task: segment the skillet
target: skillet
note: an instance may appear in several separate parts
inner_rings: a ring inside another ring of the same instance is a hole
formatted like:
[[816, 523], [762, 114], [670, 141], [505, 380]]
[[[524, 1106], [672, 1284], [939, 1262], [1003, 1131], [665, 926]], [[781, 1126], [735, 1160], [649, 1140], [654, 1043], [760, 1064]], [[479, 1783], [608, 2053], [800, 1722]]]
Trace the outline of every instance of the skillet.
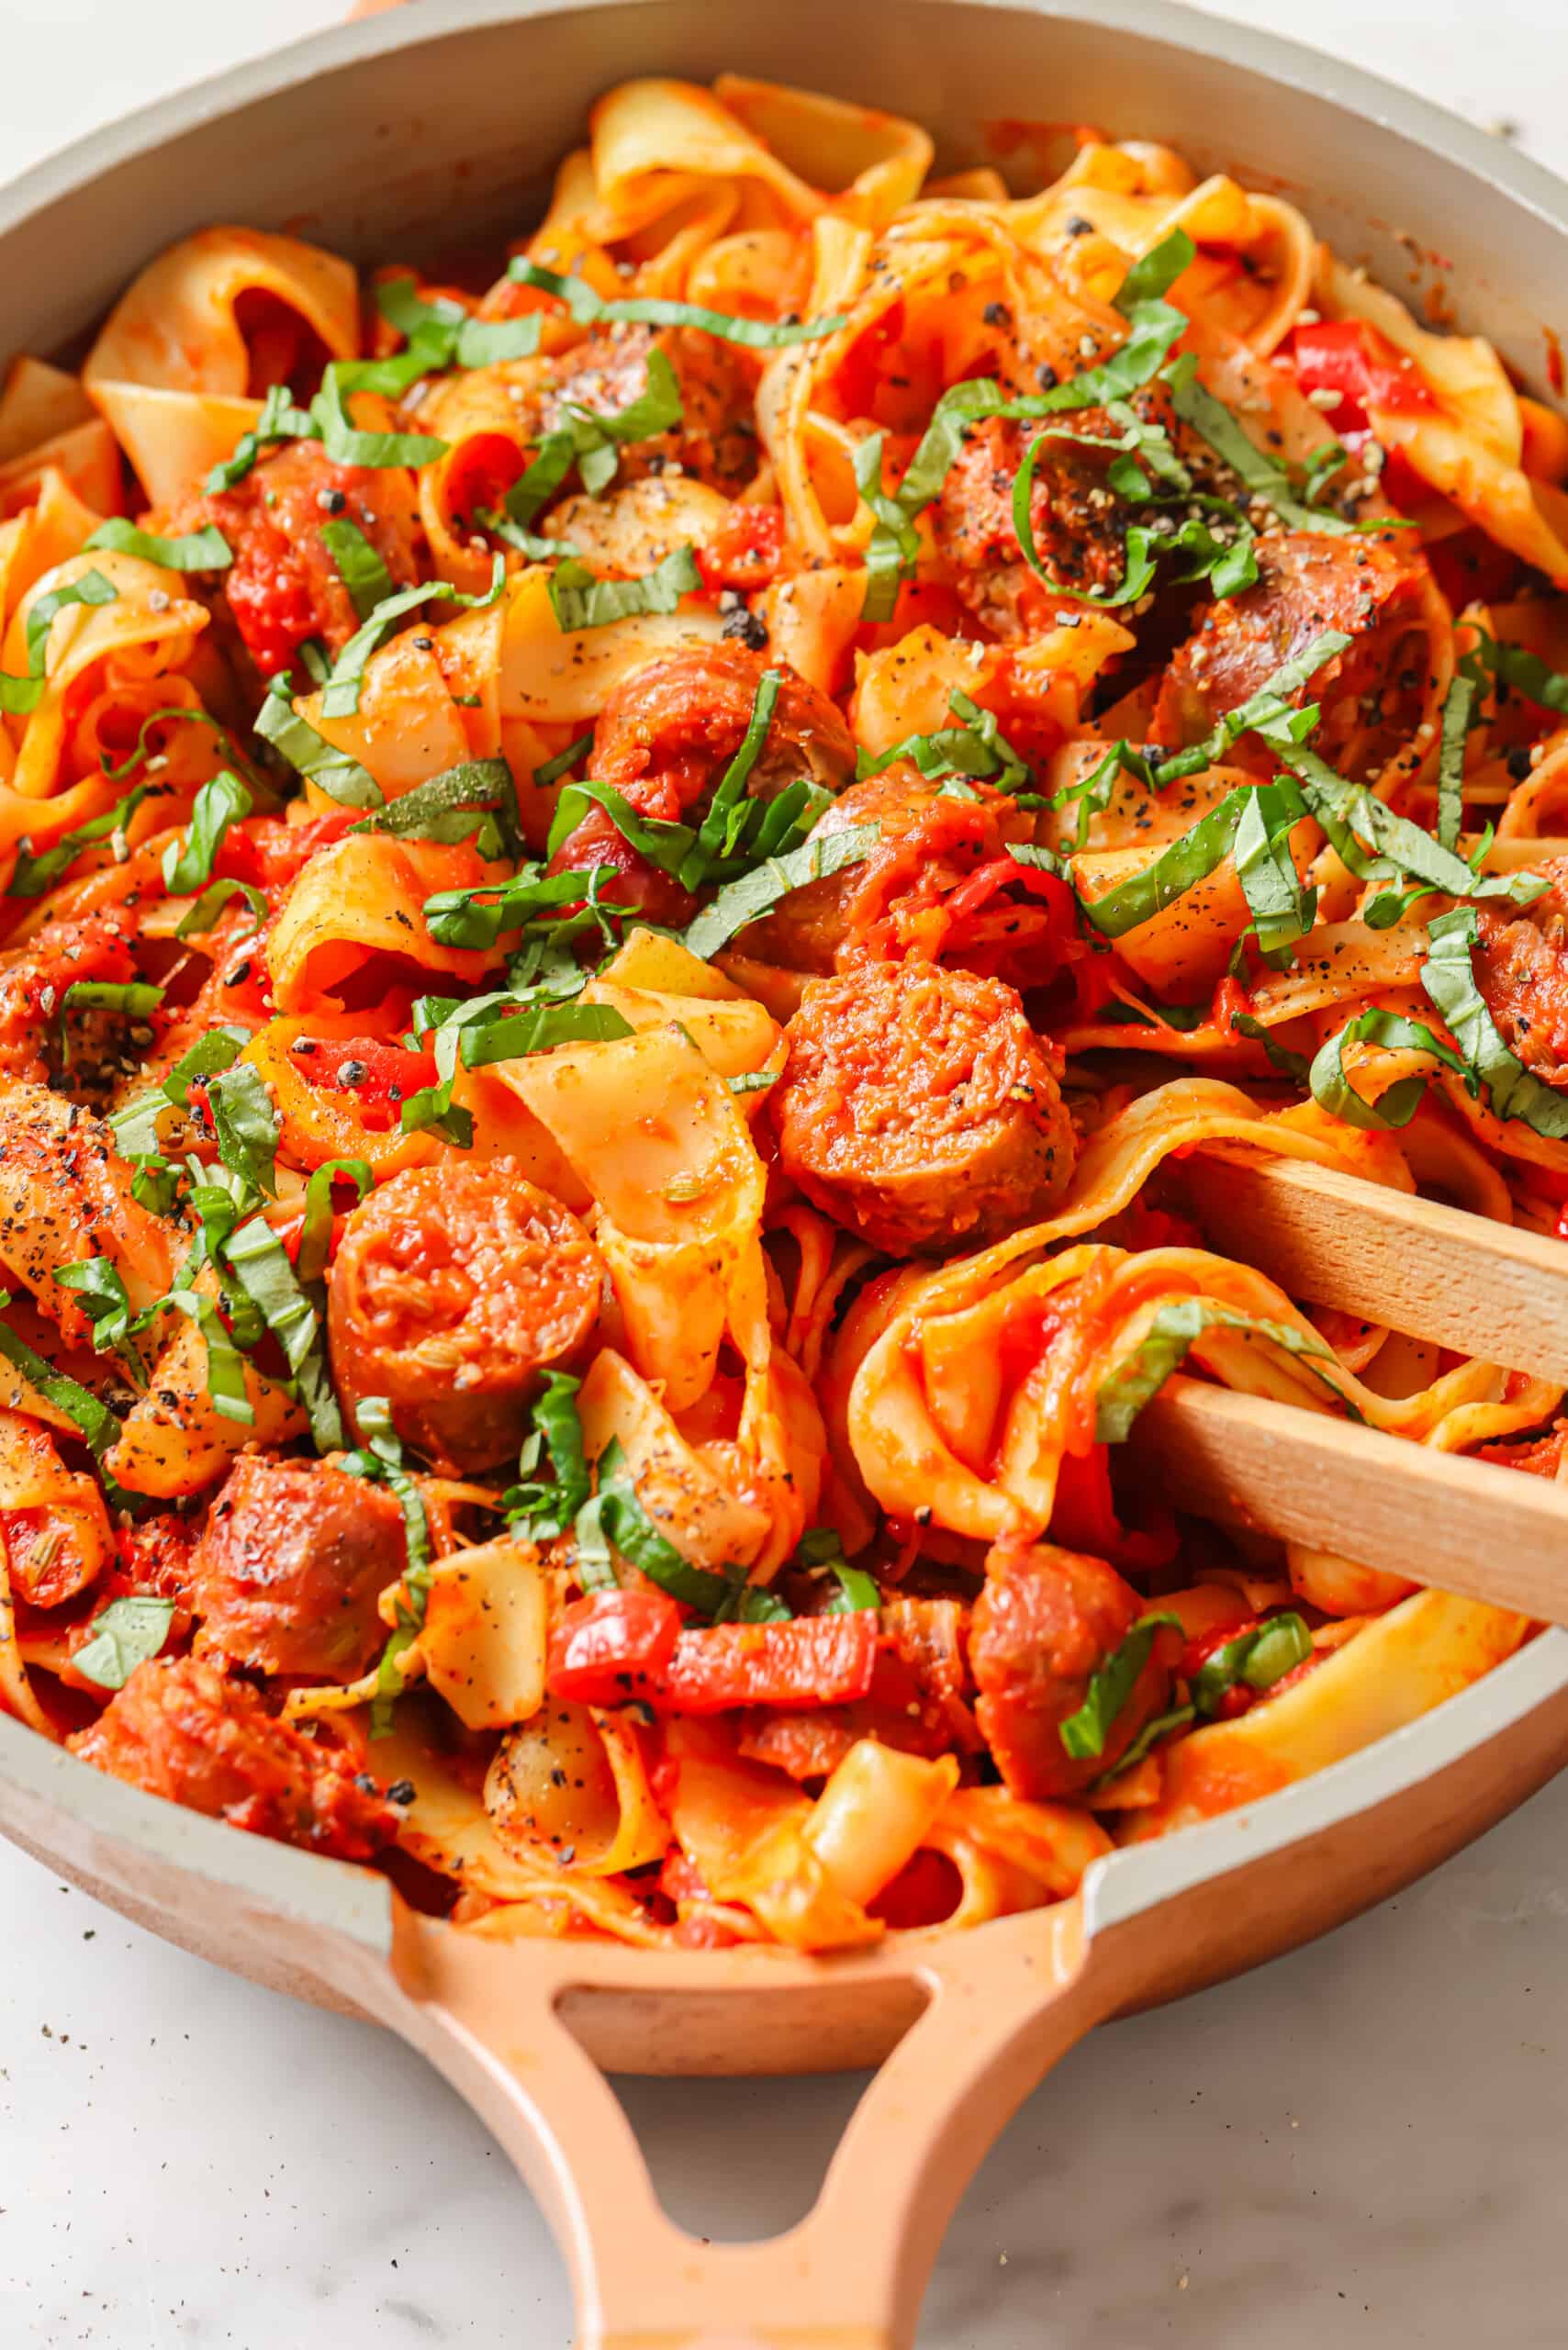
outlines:
[[[0, 1718], [0, 1830], [76, 1884], [182, 1945], [273, 1986], [380, 2021], [422, 2050], [486, 2120], [540, 2199], [572, 2269], [582, 2350], [907, 2350], [940, 2232], [990, 2142], [1058, 2056], [1097, 2020], [1215, 1982], [1328, 1930], [1438, 1863], [1527, 1797], [1568, 1759], [1568, 1633], [1550, 1632], [1434, 1713], [1313, 1778], [1198, 1829], [1097, 1863], [1075, 1899], [958, 1936], [898, 1936], [872, 1953], [816, 1961], [769, 1951], [655, 1954], [582, 1942], [487, 1943], [409, 1910], [385, 1878], [243, 1836], [108, 1779]], [[688, 0], [428, 0], [420, 9], [330, 31], [148, 109], [67, 151], [0, 194], [0, 351], [69, 349], [151, 253], [217, 215], [313, 237], [360, 260], [522, 222], [543, 207], [552, 166], [609, 82], [656, 71], [704, 81], [724, 68], [826, 90], [914, 117], [937, 133], [939, 169], [1036, 147], [1007, 124], [1016, 116], [1167, 140], [1196, 163], [1290, 194], [1344, 255], [1406, 291], [1415, 237], [1430, 243], [1465, 327], [1487, 335], [1539, 395], [1559, 285], [1568, 282], [1568, 189], [1494, 140], [1334, 61], [1157, 0], [791, 0], [788, 10], [733, 10]], [[701, 2245], [665, 2218], [604, 2069], [682, 2075], [817, 2071], [879, 2065], [806, 2221], [766, 2244]]]

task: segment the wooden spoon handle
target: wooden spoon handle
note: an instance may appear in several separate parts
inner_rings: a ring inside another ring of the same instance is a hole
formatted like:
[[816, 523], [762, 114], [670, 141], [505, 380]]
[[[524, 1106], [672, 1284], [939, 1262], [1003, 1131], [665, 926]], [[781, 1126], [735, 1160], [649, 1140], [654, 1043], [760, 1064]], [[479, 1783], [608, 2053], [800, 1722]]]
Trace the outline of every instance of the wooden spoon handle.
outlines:
[[[755, 2244], [703, 2244], [674, 2224], [660, 2207], [633, 2129], [602, 2072], [560, 2015], [574, 1983], [570, 1946], [493, 1942], [419, 1919], [408, 1919], [396, 1970], [409, 2003], [393, 2020], [479, 2111], [531, 2185], [561, 2244], [577, 2295], [579, 2350], [911, 2350], [924, 2288], [946, 2221], [990, 2143], [1043, 2074], [1113, 2004], [1112, 1987], [1089, 1967], [1078, 1900], [1009, 1923], [1031, 1930], [925, 1944], [906, 1973], [927, 2003], [872, 2080], [852, 2116], [811, 2213], [787, 2234]], [[649, 2029], [658, 2031], [659, 1996], [627, 1991], [645, 2002]]]

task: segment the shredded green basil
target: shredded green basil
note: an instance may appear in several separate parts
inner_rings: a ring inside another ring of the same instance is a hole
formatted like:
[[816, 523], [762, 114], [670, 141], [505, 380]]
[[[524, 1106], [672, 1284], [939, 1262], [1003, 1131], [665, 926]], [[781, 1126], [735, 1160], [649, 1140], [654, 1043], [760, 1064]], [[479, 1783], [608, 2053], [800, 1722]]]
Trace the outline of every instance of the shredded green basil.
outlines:
[[865, 824], [825, 835], [818, 834], [785, 856], [768, 858], [751, 872], [724, 886], [708, 907], [697, 915], [681, 937], [689, 952], [706, 961], [732, 937], [792, 891], [864, 860], [872, 852], [880, 836], [877, 824]]
[[[1162, 1304], [1138, 1345], [1102, 1382], [1096, 1401], [1096, 1442], [1125, 1442], [1143, 1408], [1186, 1360], [1193, 1344], [1208, 1329], [1218, 1327], [1264, 1338], [1295, 1357], [1333, 1361], [1332, 1350], [1324, 1342], [1286, 1325], [1253, 1315], [1200, 1297], [1187, 1296]], [[1326, 1374], [1319, 1374], [1338, 1398], [1340, 1391]]]
[[384, 805], [384, 793], [362, 763], [330, 744], [309, 722], [294, 711], [287, 672], [272, 678], [254, 723], [254, 732], [272, 745], [291, 767], [340, 805], [363, 811]]
[[93, 1617], [89, 1628], [94, 1636], [71, 1658], [73, 1672], [102, 1688], [118, 1692], [139, 1665], [157, 1656], [162, 1651], [175, 1610], [174, 1600], [151, 1595], [129, 1595], [116, 1599]]
[[1375, 1007], [1351, 1018], [1319, 1048], [1307, 1071], [1307, 1085], [1318, 1105], [1344, 1123], [1364, 1130], [1395, 1131], [1408, 1125], [1425, 1094], [1427, 1079], [1417, 1073], [1399, 1080], [1374, 1104], [1355, 1090], [1344, 1067], [1343, 1049], [1351, 1042], [1370, 1042], [1393, 1050], [1415, 1050], [1429, 1054], [1464, 1078], [1473, 1093], [1476, 1085], [1464, 1062], [1423, 1024]]
[[1568, 1139], [1568, 1098], [1536, 1078], [1508, 1049], [1475, 982], [1472, 957], [1479, 935], [1474, 909], [1460, 907], [1437, 918], [1428, 926], [1428, 951], [1420, 973], [1424, 990], [1450, 1030], [1467, 1069], [1485, 1086], [1489, 1106], [1499, 1120], [1519, 1119], [1547, 1139]]
[[472, 839], [478, 854], [488, 860], [521, 854], [521, 846], [515, 789], [510, 767], [503, 758], [465, 762], [430, 778], [373, 811], [349, 829], [353, 832], [384, 833], [401, 838], [425, 839], [451, 845]]
[[703, 581], [690, 545], [674, 548], [647, 574], [636, 579], [599, 578], [582, 562], [571, 557], [557, 565], [550, 577], [548, 592], [558, 627], [565, 632], [593, 629], [633, 617], [676, 612], [682, 595], [700, 590]]
[[1075, 1760], [1093, 1759], [1103, 1755], [1111, 1734], [1148, 1662], [1159, 1632], [1164, 1628], [1182, 1629], [1180, 1619], [1169, 1612], [1154, 1612], [1140, 1618], [1090, 1678], [1085, 1697], [1080, 1707], [1058, 1725], [1058, 1737], [1067, 1754]]
[[250, 789], [233, 771], [224, 769], [201, 786], [194, 803], [188, 830], [181, 841], [170, 843], [163, 852], [162, 866], [164, 885], [172, 896], [197, 893], [211, 880], [214, 861], [230, 827], [250, 814], [254, 804]]
[[841, 330], [848, 321], [845, 315], [832, 315], [807, 321], [751, 319], [663, 297], [634, 297], [604, 300], [582, 278], [565, 276], [520, 256], [511, 261], [508, 273], [514, 282], [543, 290], [564, 302], [576, 324], [638, 323], [665, 328], [689, 328], [752, 349], [775, 350], [824, 338]]
[[72, 584], [55, 588], [35, 599], [28, 610], [25, 629], [28, 671], [21, 677], [0, 670], [0, 711], [15, 715], [26, 715], [37, 707], [45, 691], [48, 646], [53, 621], [60, 612], [73, 607], [100, 608], [118, 599], [118, 589], [99, 572], [92, 569]]

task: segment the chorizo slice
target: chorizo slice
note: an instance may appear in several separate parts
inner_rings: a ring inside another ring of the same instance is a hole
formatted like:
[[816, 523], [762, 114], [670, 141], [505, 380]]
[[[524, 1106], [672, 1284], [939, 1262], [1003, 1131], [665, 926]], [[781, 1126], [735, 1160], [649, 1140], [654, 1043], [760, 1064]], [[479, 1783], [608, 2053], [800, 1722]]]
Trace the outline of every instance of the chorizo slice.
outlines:
[[969, 1661], [978, 1694], [976, 1718], [1010, 1792], [1025, 1799], [1048, 1799], [1076, 1793], [1114, 1765], [1147, 1721], [1164, 1708], [1170, 1683], [1169, 1662], [1162, 1651], [1180, 1646], [1176, 1634], [1159, 1634], [1135, 1685], [1109, 1728], [1102, 1754], [1081, 1758], [1070, 1756], [1061, 1740], [1061, 1726], [1084, 1703], [1092, 1676], [1118, 1647], [1147, 1607], [1142, 1598], [1104, 1560], [1047, 1544], [996, 1544], [986, 1559], [986, 1583], [974, 1606], [969, 1635]]
[[475, 1166], [453, 1162], [405, 1170], [379, 1186], [348, 1216], [329, 1278], [328, 1341], [336, 1389], [352, 1415], [365, 1398], [386, 1398], [399, 1437], [445, 1471], [462, 1474], [492, 1465], [518, 1448], [544, 1370], [578, 1363], [596, 1326], [606, 1278], [602, 1259], [577, 1217], [525, 1177], [516, 1161], [500, 1157]]
[[1541, 896], [1523, 908], [1482, 905], [1478, 910], [1478, 946], [1473, 960], [1477, 987], [1509, 1049], [1541, 1080], [1568, 1091], [1568, 857], [1544, 859], [1535, 867], [1552, 886]]
[[1418, 624], [1426, 558], [1403, 543], [1406, 533], [1350, 537], [1295, 532], [1265, 536], [1257, 543], [1259, 582], [1242, 594], [1197, 608], [1192, 634], [1172, 658], [1161, 682], [1149, 739], [1166, 751], [1201, 742], [1219, 718], [1253, 697], [1275, 671], [1327, 631], [1340, 631], [1354, 640], [1349, 649], [1318, 669], [1295, 698], [1323, 704], [1324, 716], [1313, 743], [1331, 761], [1350, 731], [1364, 723], [1360, 699], [1374, 690], [1382, 695], [1378, 722], [1398, 739], [1415, 726], [1427, 677], [1427, 655], [1413, 649], [1407, 664], [1396, 660], [1400, 639]]
[[648, 391], [648, 356], [656, 348], [671, 364], [680, 391], [682, 414], [678, 430], [627, 444], [621, 456], [621, 476], [631, 480], [675, 463], [711, 487], [734, 492], [756, 474], [758, 458], [750, 375], [734, 348], [698, 330], [622, 325], [588, 338], [559, 361], [540, 396], [536, 428], [541, 433], [561, 427], [571, 406], [605, 415], [622, 411]]
[[813, 984], [786, 1032], [789, 1058], [770, 1105], [785, 1170], [817, 1205], [889, 1255], [904, 1256], [961, 1243], [977, 1248], [1048, 1211], [1073, 1170], [1075, 1136], [1047, 1049], [1028, 1026], [1018, 994], [1000, 981], [913, 960], [858, 966], [852, 973]]
[[1075, 931], [1071, 895], [1065, 883], [1013, 857], [1012, 847], [1033, 840], [1033, 819], [1009, 797], [984, 785], [971, 785], [973, 797], [958, 798], [903, 760], [844, 789], [813, 827], [813, 841], [872, 822], [880, 837], [865, 860], [788, 893], [770, 914], [740, 934], [737, 951], [788, 968], [825, 977], [861, 959], [895, 960], [910, 955], [957, 964], [1022, 987], [1042, 985], [1053, 976]]
[[196, 1647], [253, 1670], [312, 1680], [353, 1681], [367, 1666], [386, 1638], [375, 1603], [382, 1589], [397, 1581], [406, 1561], [402, 1514], [392, 1494], [327, 1463], [277, 1460], [249, 1453], [236, 1463], [212, 1507], [191, 1560], [192, 1607], [202, 1622]]
[[382, 1787], [343, 1751], [306, 1738], [268, 1713], [258, 1692], [196, 1657], [151, 1660], [138, 1666], [95, 1722], [66, 1741], [77, 1755], [106, 1774], [212, 1818], [262, 1835], [346, 1860], [367, 1861], [395, 1838], [400, 1816]]
[[[597, 722], [588, 774], [615, 789], [641, 812], [666, 821], [700, 817], [745, 736], [764, 675], [771, 666], [780, 678], [763, 744], [746, 779], [746, 796], [766, 801], [803, 778], [837, 793], [854, 778], [857, 751], [846, 722], [834, 702], [783, 662], [768, 663], [736, 643], [690, 647], [637, 669], [609, 697]], [[604, 809], [594, 806], [558, 850], [551, 872], [611, 865], [621, 877], [607, 894], [616, 902], [633, 904], [654, 920], [677, 927], [690, 919], [697, 900], [624, 842]]]
[[[1113, 455], [1076, 442], [1047, 441], [1036, 460], [1031, 488], [1030, 520], [1036, 548], [1049, 577], [1042, 578], [1025, 561], [1014, 524], [1013, 499], [1016, 474], [1041, 426], [991, 418], [972, 426], [946, 477], [935, 513], [936, 541], [960, 601], [969, 615], [1006, 643], [1047, 631], [1062, 600], [1113, 590], [1124, 576], [1126, 508], [1112, 494], [1105, 478]], [[1087, 410], [1062, 420], [1078, 432], [1112, 434], [1118, 430], [1102, 410]]]

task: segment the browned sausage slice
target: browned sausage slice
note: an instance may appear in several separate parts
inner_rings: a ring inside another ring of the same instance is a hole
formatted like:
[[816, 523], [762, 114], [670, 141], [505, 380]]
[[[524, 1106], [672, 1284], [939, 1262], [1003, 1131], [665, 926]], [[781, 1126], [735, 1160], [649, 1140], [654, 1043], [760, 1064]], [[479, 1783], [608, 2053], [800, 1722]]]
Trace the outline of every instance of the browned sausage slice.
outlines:
[[268, 1714], [259, 1695], [245, 1683], [227, 1678], [210, 1663], [190, 1657], [147, 1662], [137, 1667], [96, 1722], [67, 1741], [79, 1756], [110, 1775], [234, 1826], [344, 1859], [367, 1860], [396, 1834], [399, 1816], [379, 1785], [342, 1750], [310, 1740]]
[[194, 1612], [203, 1620], [197, 1645], [254, 1670], [313, 1680], [353, 1681], [365, 1669], [386, 1638], [376, 1609], [378, 1594], [400, 1575], [406, 1557], [402, 1514], [392, 1494], [327, 1463], [280, 1461], [248, 1454], [237, 1462], [216, 1501], [191, 1561]]
[[817, 1204], [890, 1256], [963, 1244], [977, 1247], [1046, 1213], [1063, 1191], [1075, 1163], [1075, 1136], [1047, 1049], [1030, 1029], [1014, 990], [968, 972], [913, 961], [866, 966], [812, 986], [787, 1031], [790, 1058], [771, 1105], [786, 1171]]
[[1143, 1598], [1100, 1558], [1043, 1544], [997, 1544], [987, 1557], [987, 1583], [973, 1609], [968, 1651], [979, 1695], [977, 1718], [1010, 1792], [1021, 1797], [1045, 1800], [1079, 1791], [1110, 1767], [1165, 1703], [1170, 1674], [1158, 1637], [1148, 1661], [1110, 1728], [1103, 1751], [1097, 1757], [1074, 1758], [1061, 1742], [1061, 1724], [1083, 1704], [1092, 1674], [1106, 1662], [1147, 1608]]
[[1544, 894], [1525, 907], [1484, 906], [1478, 910], [1479, 949], [1474, 958], [1477, 985], [1509, 1049], [1539, 1078], [1560, 1090], [1568, 1090], [1568, 858], [1545, 858], [1533, 867], [1552, 885]]
[[518, 1448], [543, 1370], [577, 1361], [598, 1319], [605, 1276], [602, 1259], [577, 1217], [527, 1180], [514, 1161], [501, 1157], [475, 1165], [453, 1161], [401, 1172], [381, 1185], [349, 1215], [330, 1277], [329, 1340], [334, 1383], [352, 1415], [365, 1398], [386, 1398], [399, 1437], [441, 1467], [461, 1474], [491, 1465]]

